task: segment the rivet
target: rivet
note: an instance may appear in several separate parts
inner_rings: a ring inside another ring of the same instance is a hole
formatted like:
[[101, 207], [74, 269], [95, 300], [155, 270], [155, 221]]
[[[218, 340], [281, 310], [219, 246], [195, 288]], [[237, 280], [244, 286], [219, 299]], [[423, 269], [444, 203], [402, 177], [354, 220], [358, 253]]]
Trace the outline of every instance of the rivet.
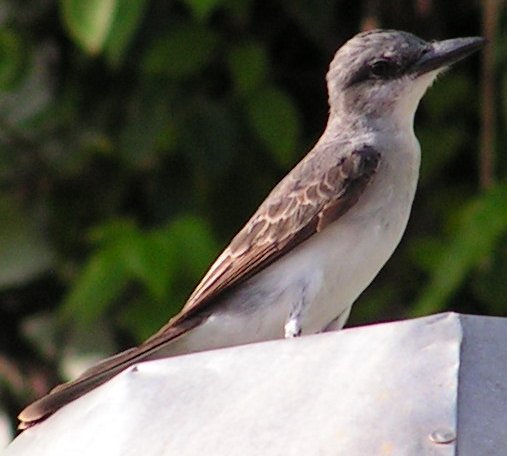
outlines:
[[437, 429], [430, 434], [429, 437], [432, 442], [439, 444], [446, 444], [454, 442], [456, 440], [456, 436], [454, 432], [452, 430], [446, 429]]

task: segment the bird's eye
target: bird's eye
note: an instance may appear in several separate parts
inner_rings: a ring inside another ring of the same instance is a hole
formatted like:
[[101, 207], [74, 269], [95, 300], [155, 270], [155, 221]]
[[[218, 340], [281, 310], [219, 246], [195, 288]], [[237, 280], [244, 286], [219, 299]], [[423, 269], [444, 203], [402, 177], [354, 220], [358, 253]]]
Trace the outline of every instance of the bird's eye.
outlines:
[[398, 66], [395, 62], [387, 60], [378, 60], [374, 62], [370, 67], [370, 71], [373, 76], [377, 78], [386, 79], [396, 76], [398, 72]]

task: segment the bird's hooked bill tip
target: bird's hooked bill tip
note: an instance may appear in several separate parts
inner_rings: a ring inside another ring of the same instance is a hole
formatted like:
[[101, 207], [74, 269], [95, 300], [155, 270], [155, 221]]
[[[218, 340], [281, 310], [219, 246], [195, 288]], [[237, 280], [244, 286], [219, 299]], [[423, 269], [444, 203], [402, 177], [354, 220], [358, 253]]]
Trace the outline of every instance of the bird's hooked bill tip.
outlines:
[[432, 42], [426, 51], [414, 65], [413, 70], [418, 76], [437, 69], [446, 67], [462, 59], [479, 50], [486, 44], [487, 40], [482, 37], [468, 37], [464, 38], [458, 38], [441, 41]]

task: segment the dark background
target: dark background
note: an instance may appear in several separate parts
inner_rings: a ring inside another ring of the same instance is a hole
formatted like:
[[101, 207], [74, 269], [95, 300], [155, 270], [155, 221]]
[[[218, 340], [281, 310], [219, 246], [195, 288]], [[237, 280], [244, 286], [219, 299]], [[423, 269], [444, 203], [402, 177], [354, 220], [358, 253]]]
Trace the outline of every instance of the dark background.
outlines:
[[507, 200], [505, 134], [507, 35], [502, 1], [393, 0], [389, 1], [219, 0], [3, 0], [0, 9], [0, 405], [11, 416], [50, 387], [76, 373], [89, 360], [141, 342], [177, 312], [205, 270], [275, 184], [305, 154], [319, 136], [327, 119], [327, 97], [324, 77], [335, 50], [359, 30], [375, 27], [404, 29], [429, 40], [474, 35], [489, 36], [487, 50], [458, 64], [429, 90], [416, 116], [416, 129], [423, 151], [421, 179], [407, 233], [394, 256], [354, 307], [349, 326], [449, 311], [505, 316], [507, 297]]

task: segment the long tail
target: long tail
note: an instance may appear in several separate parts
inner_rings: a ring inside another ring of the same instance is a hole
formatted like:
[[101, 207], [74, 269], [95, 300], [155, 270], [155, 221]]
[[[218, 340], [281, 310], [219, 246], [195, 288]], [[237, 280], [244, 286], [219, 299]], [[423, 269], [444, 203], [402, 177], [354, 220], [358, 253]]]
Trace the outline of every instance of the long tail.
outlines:
[[71, 402], [106, 382], [123, 370], [146, 359], [163, 346], [173, 341], [198, 325], [200, 321], [196, 319], [190, 319], [176, 326], [168, 325], [138, 347], [132, 348], [108, 358], [91, 367], [75, 380], [57, 386], [46, 395], [26, 407], [18, 416], [20, 422], [18, 429], [26, 429], [43, 420], [65, 405]]

